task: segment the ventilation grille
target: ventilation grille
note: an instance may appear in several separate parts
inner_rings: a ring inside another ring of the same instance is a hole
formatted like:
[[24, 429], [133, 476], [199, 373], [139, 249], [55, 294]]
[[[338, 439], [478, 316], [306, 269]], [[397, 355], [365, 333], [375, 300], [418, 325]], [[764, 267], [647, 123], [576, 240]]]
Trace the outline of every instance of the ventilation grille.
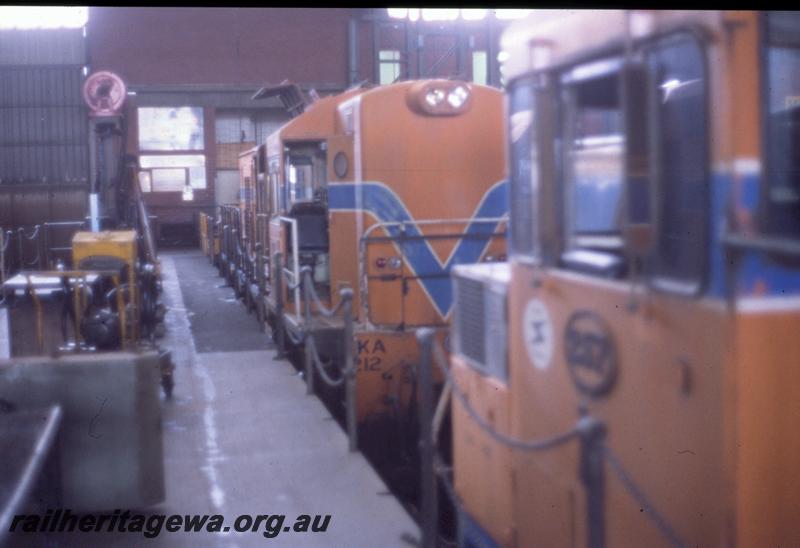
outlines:
[[456, 301], [457, 327], [457, 351], [480, 366], [486, 366], [486, 323], [484, 293], [484, 288], [481, 282], [467, 278], [456, 278], [457, 297]]

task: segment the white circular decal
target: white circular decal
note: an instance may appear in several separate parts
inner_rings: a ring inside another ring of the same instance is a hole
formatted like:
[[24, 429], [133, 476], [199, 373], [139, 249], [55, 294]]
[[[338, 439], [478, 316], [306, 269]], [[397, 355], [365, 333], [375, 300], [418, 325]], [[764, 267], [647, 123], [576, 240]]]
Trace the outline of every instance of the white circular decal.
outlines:
[[529, 358], [537, 369], [547, 369], [551, 363], [553, 351], [553, 328], [549, 313], [543, 302], [537, 299], [531, 299], [526, 306], [523, 318], [523, 335]]

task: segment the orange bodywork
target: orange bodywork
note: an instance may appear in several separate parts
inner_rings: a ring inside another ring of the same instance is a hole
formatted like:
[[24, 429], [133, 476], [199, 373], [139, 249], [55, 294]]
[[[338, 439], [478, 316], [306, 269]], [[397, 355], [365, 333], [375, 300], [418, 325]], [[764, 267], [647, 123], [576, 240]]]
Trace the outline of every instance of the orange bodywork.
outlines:
[[[546, 267], [512, 256], [508, 302], [508, 385], [479, 374], [455, 354], [450, 361], [454, 377], [475, 409], [499, 432], [521, 440], [537, 440], [571, 430], [582, 411], [606, 424], [605, 442], [653, 506], [689, 546], [800, 546], [800, 436], [796, 435], [800, 416], [800, 307], [797, 296], [759, 295], [758, 290], [726, 299], [706, 292], [688, 296], [656, 290], [635, 279], [603, 279], [554, 265]], [[455, 484], [467, 515], [501, 546], [586, 546], [588, 531], [586, 491], [580, 477], [580, 446], [577, 438], [557, 448], [540, 452], [514, 451], [488, 438], [456, 402], [453, 407]], [[702, 31], [708, 68], [710, 172], [731, 178], [729, 206], [737, 213], [747, 170], [761, 170], [762, 145], [758, 14], [750, 12], [650, 12], [649, 26], [638, 37], [689, 28]], [[600, 29], [595, 33], [577, 33], [570, 23], [541, 25], [541, 36], [520, 27], [511, 48], [511, 78], [538, 70], [529, 51], [536, 43], [548, 44], [555, 66], [561, 55], [571, 63], [623, 45], [622, 35], [614, 35], [624, 16], [613, 12], [581, 15], [576, 27]], [[568, 357], [576, 314], [586, 312], [604, 326], [616, 360], [616, 379], [608, 392], [593, 398], [579, 390]], [[604, 503], [605, 545], [616, 547], [668, 546], [672, 545], [606, 462]], [[533, 306], [547, 311], [552, 352], [547, 360], [533, 358], [528, 311]], [[734, 221], [743, 232], [755, 230], [753, 221], [744, 213]]]
[[[498, 218], [505, 214], [505, 146], [502, 92], [489, 87], [463, 84], [469, 91], [469, 98], [462, 111], [445, 115], [427, 114], [414, 105], [428, 85], [453, 86], [453, 82], [432, 80], [419, 83], [405, 82], [369, 90], [357, 89], [320, 100], [267, 139], [267, 158], [276, 189], [287, 188], [287, 152], [304, 147], [325, 158], [328, 201], [329, 294], [322, 299], [329, 307], [339, 304], [339, 290], [348, 287], [354, 290], [353, 311], [357, 319], [355, 335], [359, 348], [357, 403], [359, 422], [398, 412], [397, 407], [406, 408], [411, 391], [411, 369], [418, 361], [418, 349], [413, 329], [419, 326], [442, 327], [441, 340], [450, 315], [449, 267], [458, 262], [505, 258], [504, 221], [494, 221], [494, 235], [477, 249], [475, 241], [459, 248], [465, 230], [481, 211], [494, 211]], [[289, 209], [273, 212], [269, 225], [270, 257], [281, 251], [285, 268], [291, 242], [288, 237]], [[404, 244], [397, 235], [400, 221], [416, 243]], [[286, 291], [287, 313], [294, 313], [293, 297]], [[365, 355], [363, 348], [373, 348], [376, 343], [387, 350]], [[403, 251], [410, 244], [423, 261]], [[502, 201], [502, 210], [486, 206], [490, 200], [495, 207]]]
[[[454, 403], [452, 409], [452, 421], [454, 433], [453, 469], [460, 472], [455, 475], [455, 488], [464, 501], [469, 501], [469, 511], [483, 522], [489, 534], [502, 546], [513, 545], [514, 531], [512, 515], [513, 505], [513, 482], [511, 462], [512, 453], [510, 449], [494, 441], [472, 421], [460, 404]], [[502, 383], [486, 378], [474, 370], [458, 355], [454, 354], [451, 359], [451, 370], [455, 383], [469, 396], [469, 400], [475, 409], [496, 431], [506, 434], [510, 433], [510, 401], [508, 387]], [[471, 475], [461, 473], [461, 471], [472, 471]]]

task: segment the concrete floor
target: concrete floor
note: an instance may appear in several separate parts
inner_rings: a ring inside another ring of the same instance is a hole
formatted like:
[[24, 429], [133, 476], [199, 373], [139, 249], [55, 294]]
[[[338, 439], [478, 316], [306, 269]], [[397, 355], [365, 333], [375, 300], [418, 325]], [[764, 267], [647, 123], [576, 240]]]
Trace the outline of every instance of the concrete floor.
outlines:
[[161, 532], [155, 539], [146, 539], [137, 533], [76, 533], [54, 536], [33, 535], [37, 545], [172, 546], [215, 546], [388, 547], [413, 545], [420, 531], [361, 454], [348, 452], [346, 436], [317, 398], [305, 395], [305, 385], [289, 362], [274, 360], [275, 349], [266, 335], [260, 333], [254, 317], [248, 315], [200, 251], [161, 253], [168, 333], [162, 344], [171, 349], [176, 367], [173, 401], [162, 401], [167, 499], [163, 504], [141, 511], [145, 514], [221, 514], [230, 527], [239, 515], [286, 514], [285, 527], [302, 514], [331, 515], [327, 532], [281, 532], [276, 538], [264, 538], [264, 522], [257, 532], [182, 533]]

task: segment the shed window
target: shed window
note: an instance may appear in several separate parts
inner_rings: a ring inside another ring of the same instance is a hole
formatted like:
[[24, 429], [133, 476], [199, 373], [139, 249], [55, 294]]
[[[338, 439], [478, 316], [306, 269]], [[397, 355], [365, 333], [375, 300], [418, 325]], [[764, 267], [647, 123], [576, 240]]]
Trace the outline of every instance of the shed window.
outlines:
[[400, 50], [379, 50], [379, 81], [380, 85], [386, 85], [394, 83], [401, 75]]
[[149, 181], [148, 189], [153, 192], [182, 192], [185, 199], [192, 194], [191, 189], [207, 189], [206, 170], [206, 161], [204, 149], [203, 107], [139, 107], [137, 111], [141, 174], [139, 179]]
[[477, 51], [473, 51], [472, 56], [472, 82], [483, 85], [487, 85], [487, 52], [479, 50]]
[[[206, 167], [205, 156], [192, 154], [182, 155], [151, 155], [143, 154], [139, 160], [141, 169], [140, 180], [146, 176], [152, 183], [151, 191], [156, 192], [182, 192], [187, 185], [194, 189], [205, 189], [207, 185], [206, 180]], [[179, 178], [182, 182], [179, 188], [178, 184]]]
[[204, 146], [203, 117], [203, 109], [199, 107], [177, 107], [161, 108], [139, 107], [138, 115], [139, 148], [144, 151], [178, 151], [203, 150]]

